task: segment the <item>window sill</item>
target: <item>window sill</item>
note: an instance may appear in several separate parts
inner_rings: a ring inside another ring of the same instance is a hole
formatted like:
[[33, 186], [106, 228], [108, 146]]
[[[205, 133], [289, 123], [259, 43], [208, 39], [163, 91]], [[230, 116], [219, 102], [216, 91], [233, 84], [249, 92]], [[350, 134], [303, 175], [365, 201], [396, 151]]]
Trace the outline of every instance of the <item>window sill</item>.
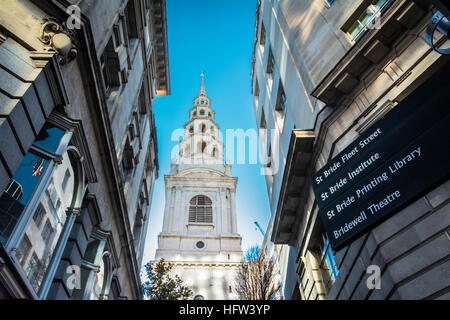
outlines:
[[214, 224], [212, 223], [188, 223], [187, 225], [187, 229], [205, 229], [214, 230], [215, 228]]

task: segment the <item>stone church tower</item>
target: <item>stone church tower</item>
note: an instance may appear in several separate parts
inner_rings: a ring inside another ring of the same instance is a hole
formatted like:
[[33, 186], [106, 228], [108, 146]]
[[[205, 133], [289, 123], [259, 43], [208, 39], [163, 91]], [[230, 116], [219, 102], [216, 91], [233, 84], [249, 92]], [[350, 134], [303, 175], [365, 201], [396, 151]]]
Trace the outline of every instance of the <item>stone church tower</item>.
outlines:
[[165, 176], [166, 196], [163, 229], [159, 236], [155, 260], [164, 259], [174, 264], [174, 272], [182, 278], [184, 283], [193, 290], [195, 299], [237, 299], [235, 287], [235, 273], [243, 258], [241, 247], [241, 238], [237, 231], [235, 197], [237, 178], [231, 176], [231, 165], [223, 163], [223, 145], [219, 138], [219, 128], [214, 120], [215, 114], [205, 90], [204, 75], [202, 72], [199, 95], [194, 100], [194, 106], [189, 112], [189, 120], [184, 127], [184, 137], [179, 144], [179, 158], [173, 160], [170, 174]]

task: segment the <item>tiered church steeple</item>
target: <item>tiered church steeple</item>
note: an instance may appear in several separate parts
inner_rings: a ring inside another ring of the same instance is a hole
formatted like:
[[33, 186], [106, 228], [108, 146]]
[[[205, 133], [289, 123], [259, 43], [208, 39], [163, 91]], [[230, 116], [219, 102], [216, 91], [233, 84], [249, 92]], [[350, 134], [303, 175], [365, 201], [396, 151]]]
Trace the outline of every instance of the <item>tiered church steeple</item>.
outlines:
[[203, 73], [201, 75], [201, 83], [199, 93], [194, 99], [194, 107], [189, 110], [189, 120], [185, 125], [185, 131], [183, 140], [179, 143], [180, 157], [180, 164], [223, 164], [223, 144], [219, 140], [219, 126], [214, 122], [215, 113], [211, 106], [211, 101], [206, 92], [205, 85], [205, 77]]

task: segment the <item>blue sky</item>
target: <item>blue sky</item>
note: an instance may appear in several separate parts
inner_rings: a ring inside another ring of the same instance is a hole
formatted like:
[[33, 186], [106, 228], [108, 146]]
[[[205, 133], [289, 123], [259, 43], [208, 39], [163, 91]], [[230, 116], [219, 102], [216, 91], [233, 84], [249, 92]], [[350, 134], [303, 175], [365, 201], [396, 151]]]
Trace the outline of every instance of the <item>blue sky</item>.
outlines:
[[[168, 28], [171, 95], [156, 98], [154, 106], [158, 139], [160, 169], [153, 196], [144, 262], [153, 259], [157, 244], [157, 236], [161, 231], [165, 200], [164, 189], [164, 175], [170, 172], [171, 152], [176, 143], [171, 140], [171, 135], [174, 130], [181, 128], [188, 120], [188, 111], [193, 105], [193, 99], [198, 94], [200, 83], [200, 74], [204, 69], [207, 95], [211, 98], [211, 106], [216, 112], [216, 120], [225, 138], [225, 129], [256, 129], [251, 90], [251, 66], [256, 6], [256, 0], [167, 0], [167, 22]], [[253, 245], [262, 243], [263, 235], [255, 228], [254, 221], [258, 221], [265, 231], [270, 218], [270, 211], [264, 175], [260, 175], [261, 164], [234, 164], [232, 168], [233, 176], [238, 177], [236, 203], [238, 230], [242, 237], [242, 247], [244, 251]]]

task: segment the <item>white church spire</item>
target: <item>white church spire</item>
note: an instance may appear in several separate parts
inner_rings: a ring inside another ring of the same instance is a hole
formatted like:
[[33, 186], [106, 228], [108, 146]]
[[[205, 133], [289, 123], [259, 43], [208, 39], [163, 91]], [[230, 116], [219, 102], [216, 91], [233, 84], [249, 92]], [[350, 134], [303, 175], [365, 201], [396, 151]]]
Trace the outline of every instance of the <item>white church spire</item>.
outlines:
[[199, 92], [198, 96], [202, 95], [207, 96], [206, 90], [205, 87], [205, 82], [204, 77], [205, 79], [204, 70], [201, 74], [201, 83]]
[[166, 199], [162, 232], [159, 234], [157, 251], [155, 257], [156, 261], [162, 258], [175, 265], [173, 271], [192, 289], [197, 299], [238, 299], [234, 280], [243, 259], [241, 248], [241, 237], [237, 230], [237, 223], [235, 199], [237, 178], [232, 176], [230, 163], [223, 164], [223, 144], [219, 138], [219, 127], [214, 120], [214, 111], [210, 106], [210, 98], [206, 95], [204, 73], [202, 73], [200, 91], [194, 99], [194, 105], [189, 111], [189, 118], [184, 127], [184, 137], [179, 143], [179, 163], [172, 162], [171, 171], [165, 178]]

